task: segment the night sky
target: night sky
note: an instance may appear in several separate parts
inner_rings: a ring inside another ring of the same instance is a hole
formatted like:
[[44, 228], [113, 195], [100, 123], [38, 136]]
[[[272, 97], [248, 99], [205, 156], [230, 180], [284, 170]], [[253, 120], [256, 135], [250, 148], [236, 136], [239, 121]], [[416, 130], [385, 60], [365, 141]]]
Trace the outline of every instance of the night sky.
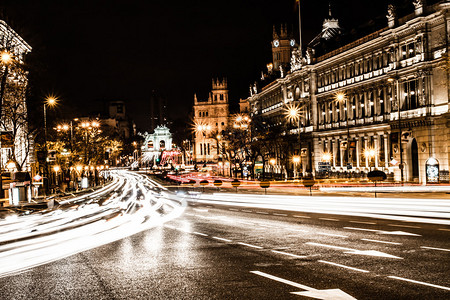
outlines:
[[[224, 1], [98, 0], [84, 1], [54, 0], [1, 0], [0, 7], [2, 18], [34, 48], [27, 60], [30, 76], [31, 94], [29, 98], [31, 117], [41, 118], [39, 107], [46, 95], [54, 93], [60, 99], [59, 116], [67, 118], [85, 115], [102, 109], [102, 104], [110, 100], [126, 100], [129, 113], [140, 129], [147, 129], [149, 125], [149, 96], [153, 91], [166, 98], [171, 118], [185, 118], [193, 103], [193, 96], [196, 92], [199, 99], [206, 99], [211, 87], [211, 79], [217, 77], [228, 77], [231, 102], [237, 103], [240, 98], [247, 98], [249, 85], [260, 77], [261, 72], [271, 60], [272, 27], [285, 23], [293, 27], [298, 41], [298, 14], [295, 8], [295, 0], [228, 0]], [[348, 30], [377, 17], [385, 18], [387, 4], [392, 2], [401, 5], [408, 4], [409, 12], [413, 11], [412, 0], [379, 0], [375, 1], [359, 0], [331, 1], [333, 14], [340, 20], [341, 27]], [[303, 44], [307, 44], [321, 29], [323, 20], [328, 14], [328, 0], [302, 0]]]

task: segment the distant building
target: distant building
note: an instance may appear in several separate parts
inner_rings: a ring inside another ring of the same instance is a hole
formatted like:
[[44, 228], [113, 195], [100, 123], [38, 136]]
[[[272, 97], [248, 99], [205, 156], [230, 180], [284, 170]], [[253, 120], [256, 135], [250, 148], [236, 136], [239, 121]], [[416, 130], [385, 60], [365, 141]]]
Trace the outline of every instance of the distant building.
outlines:
[[217, 137], [224, 130], [228, 127], [230, 117], [227, 80], [225, 78], [221, 81], [212, 79], [212, 89], [207, 100], [204, 101], [198, 100], [196, 95], [194, 95], [194, 122], [195, 126], [194, 147], [194, 160], [198, 162], [218, 162], [220, 152], [218, 148], [220, 147]]
[[103, 127], [107, 127], [109, 131], [113, 134], [117, 134], [119, 137], [127, 139], [135, 135], [136, 135], [136, 130], [134, 122], [129, 118], [126, 112], [126, 106], [124, 101], [110, 101], [108, 109], [109, 114], [107, 118], [101, 118], [101, 124]]
[[144, 138], [143, 143], [141, 147], [141, 164], [156, 164], [160, 159], [162, 151], [172, 151], [172, 135], [167, 127], [163, 125], [156, 127], [153, 134], [145, 133], [140, 135]]

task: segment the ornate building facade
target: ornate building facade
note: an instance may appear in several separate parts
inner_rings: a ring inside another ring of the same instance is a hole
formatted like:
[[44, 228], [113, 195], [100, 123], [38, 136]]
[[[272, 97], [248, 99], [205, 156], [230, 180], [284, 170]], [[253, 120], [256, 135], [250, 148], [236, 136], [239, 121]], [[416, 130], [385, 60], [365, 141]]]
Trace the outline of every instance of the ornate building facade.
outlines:
[[366, 173], [374, 168], [383, 170], [395, 180], [422, 183], [433, 182], [430, 165], [437, 162], [441, 181], [448, 180], [450, 154], [449, 63], [450, 2], [443, 1], [427, 6], [425, 1], [413, 0], [411, 7], [411, 14], [397, 18], [394, 6], [390, 5], [387, 12], [387, 25], [351, 42], [320, 54], [316, 45], [341, 34], [337, 19], [330, 17], [325, 20], [322, 32], [309, 46], [304, 58], [293, 52], [290, 72], [285, 76], [274, 80], [260, 89], [253, 87], [248, 99], [252, 116], [272, 119], [276, 124], [285, 121], [287, 108], [294, 106], [300, 110], [298, 126], [286, 133], [298, 135], [300, 141], [296, 146], [302, 158], [302, 167], [304, 172], [310, 171], [317, 174], [325, 166], [327, 170], [338, 173]]
[[222, 81], [212, 79], [212, 89], [209, 95], [208, 100], [204, 101], [198, 100], [196, 95], [194, 95], [194, 105], [193, 109], [194, 113], [195, 134], [194, 139], [194, 161], [199, 162], [217, 162], [220, 151], [220, 144], [218, 136], [224, 130], [228, 127], [230, 117], [227, 80], [223, 79]]

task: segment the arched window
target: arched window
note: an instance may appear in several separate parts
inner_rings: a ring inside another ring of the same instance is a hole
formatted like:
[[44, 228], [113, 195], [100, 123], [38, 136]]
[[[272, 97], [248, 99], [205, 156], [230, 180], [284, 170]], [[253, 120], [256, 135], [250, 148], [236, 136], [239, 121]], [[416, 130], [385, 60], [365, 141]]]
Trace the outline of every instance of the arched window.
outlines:
[[352, 96], [351, 105], [351, 116], [354, 121], [356, 118], [356, 97], [354, 96]]
[[368, 105], [369, 105], [368, 109], [371, 117], [375, 116], [374, 115], [374, 94], [375, 93], [371, 92], [369, 94], [369, 101]]
[[160, 150], [166, 149], [165, 148], [165, 142], [166, 141], [162, 140], [160, 142]]
[[382, 88], [379, 92], [379, 106], [378, 115], [384, 115], [385, 113], [385, 94], [383, 89]]
[[360, 118], [364, 118], [365, 116], [365, 111], [366, 113], [365, 106], [365, 97], [363, 93], [360, 97], [360, 112], [359, 116]]

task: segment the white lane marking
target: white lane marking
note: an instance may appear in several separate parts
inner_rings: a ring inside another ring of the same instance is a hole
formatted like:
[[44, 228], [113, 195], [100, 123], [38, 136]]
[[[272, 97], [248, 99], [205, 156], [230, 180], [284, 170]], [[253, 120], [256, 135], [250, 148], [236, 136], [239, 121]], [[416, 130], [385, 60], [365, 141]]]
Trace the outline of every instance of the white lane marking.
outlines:
[[187, 215], [191, 216], [195, 216], [195, 214], [189, 213], [184, 213]]
[[262, 212], [258, 211], [255, 213], [260, 214], [266, 214], [264, 215], [270, 214], [266, 212]]
[[355, 230], [364, 231], [377, 232], [380, 230], [370, 229], [361, 228], [349, 227], [344, 227], [344, 229]]
[[371, 229], [360, 228], [348, 227], [344, 227], [344, 229], [354, 230], [365, 231], [374, 232], [378, 234], [391, 235], [395, 235], [412, 236], [420, 236], [422, 235], [407, 232], [401, 231], [387, 231]]
[[319, 218], [320, 220], [333, 221], [337, 222], [341, 220], [330, 218]]
[[406, 225], [398, 224], [388, 224], [388, 226], [398, 227], [413, 228], [422, 228], [419, 226]]
[[373, 225], [377, 224], [375, 222], [371, 222], [359, 221], [348, 221], [351, 223], [364, 224]]
[[248, 210], [240, 210], [243, 212], [252, 213], [252, 211]]
[[259, 249], [263, 249], [263, 247], [258, 246], [254, 245], [241, 242], [238, 242], [238, 244], [249, 247]]
[[329, 248], [333, 249], [342, 250], [346, 253], [351, 254], [362, 255], [378, 257], [392, 258], [397, 259], [403, 259], [403, 258], [392, 255], [382, 252], [374, 250], [360, 250], [349, 248], [331, 245], [323, 244], [312, 242], [307, 242], [306, 245], [310, 245]]
[[230, 208], [228, 209], [231, 211], [240, 211], [238, 209]]
[[212, 238], [218, 240], [228, 242], [232, 242], [232, 240], [227, 239], [213, 236]]
[[347, 238], [348, 236], [341, 235], [337, 234], [333, 234], [327, 233], [318, 232], [315, 234], [327, 236], [338, 237]]
[[357, 299], [339, 289], [332, 289], [320, 290], [310, 287], [278, 277], [265, 273], [258, 271], [249, 271], [251, 273], [264, 277], [295, 287], [306, 290], [307, 291], [295, 292], [290, 293], [296, 295], [305, 296], [309, 298], [320, 299], [330, 299], [351, 300], [355, 300]]
[[413, 280], [405, 278], [394, 276], [388, 276], [388, 278], [390, 278], [405, 281], [418, 284], [429, 286], [446, 290], [449, 290], [450, 292], [450, 287], [448, 287], [432, 284], [424, 282]]
[[280, 216], [287, 216], [287, 214], [275, 213], [273, 213], [273, 215]]
[[426, 249], [437, 250], [441, 251], [445, 251], [450, 252], [450, 249], [440, 248], [431, 247], [425, 246], [421, 246], [421, 248]]
[[204, 209], [194, 208], [193, 210], [200, 212], [208, 212], [209, 210], [208, 209]]
[[380, 243], [389, 244], [398, 245], [402, 245], [402, 243], [393, 242], [385, 241], [377, 240], [367, 239], [364, 238], [360, 240], [366, 241]]
[[298, 218], [304, 218], [309, 219], [312, 217], [307, 216], [297, 215], [293, 215], [293, 217]]
[[208, 236], [208, 235], [203, 233], [197, 232], [191, 232], [194, 234], [202, 236]]
[[319, 262], [332, 265], [356, 271], [365, 273], [369, 273], [370, 271], [365, 270], [348, 266], [331, 262], [322, 260], [318, 260], [318, 262]]
[[290, 253], [284, 252], [283, 251], [271, 250], [274, 253], [285, 255], [297, 258], [306, 258], [309, 256], [301, 256]]
[[440, 228], [437, 230], [444, 231], [450, 231], [450, 229]]
[[165, 225], [163, 226], [171, 229], [176, 229], [174, 226], [170, 225]]
[[310, 287], [297, 283], [281, 278], [265, 273], [258, 271], [250, 271], [251, 273], [264, 277], [277, 281], [283, 283], [293, 286], [300, 289], [309, 290], [316, 290]]

